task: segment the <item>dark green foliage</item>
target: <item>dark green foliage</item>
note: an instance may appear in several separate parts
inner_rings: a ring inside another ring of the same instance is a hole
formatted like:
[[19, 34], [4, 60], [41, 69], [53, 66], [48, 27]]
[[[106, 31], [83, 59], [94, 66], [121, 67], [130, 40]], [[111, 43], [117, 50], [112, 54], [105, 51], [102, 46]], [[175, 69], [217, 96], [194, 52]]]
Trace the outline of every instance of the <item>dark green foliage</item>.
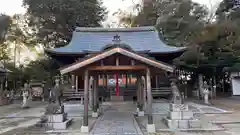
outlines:
[[[239, 5], [230, 1], [224, 0], [221, 3], [216, 13], [217, 22], [213, 20], [214, 16], [211, 16], [215, 13], [209, 13], [209, 10], [205, 6], [195, 3], [190, 0], [182, 1], [183, 0], [163, 1], [156, 1], [149, 5], [144, 6], [144, 7], [137, 16], [123, 17], [122, 19], [123, 23], [127, 23], [132, 22], [131, 26], [146, 25], [152, 25], [156, 24], [156, 28], [159, 30], [160, 36], [168, 45], [177, 46], [184, 46], [188, 47], [188, 51], [187, 51], [179, 58], [174, 61], [177, 67], [183, 67], [186, 69], [197, 72], [201, 72], [207, 75], [213, 75], [217, 71], [221, 72], [224, 67], [232, 66], [239, 61], [240, 50], [240, 10]], [[129, 21], [131, 17], [132, 21]]]
[[9, 59], [9, 57], [7, 51], [7, 47], [9, 47], [5, 44], [4, 44], [6, 37], [5, 39], [8, 29], [9, 31], [9, 29], [11, 25], [11, 18], [9, 16], [1, 14], [0, 17], [0, 61]]
[[38, 38], [40, 43], [43, 43], [46, 47], [53, 46], [58, 47], [62, 45], [66, 45], [66, 43], [70, 41], [72, 32], [76, 26], [85, 27], [97, 27], [101, 25], [101, 23], [105, 18], [106, 12], [104, 7], [102, 7], [102, 2], [99, 2], [99, 0], [24, 0], [24, 6], [27, 7], [27, 11], [29, 15], [29, 26], [35, 26], [37, 29]]
[[54, 65], [57, 64], [55, 60], [54, 59], [50, 59], [46, 58], [44, 59], [42, 59], [35, 61], [30, 62], [27, 66], [27, 67], [24, 68], [24, 72], [25, 78], [37, 80], [42, 80], [40, 81], [51, 79], [51, 77], [56, 75], [58, 72], [58, 70], [54, 68]]
[[8, 30], [10, 25], [11, 25], [11, 18], [9, 16], [1, 14], [0, 17], [0, 45], [4, 40], [4, 38]]
[[5, 36], [8, 30], [10, 25], [11, 25], [11, 18], [9, 16], [1, 14], [0, 17], [0, 44], [2, 44], [4, 42]]

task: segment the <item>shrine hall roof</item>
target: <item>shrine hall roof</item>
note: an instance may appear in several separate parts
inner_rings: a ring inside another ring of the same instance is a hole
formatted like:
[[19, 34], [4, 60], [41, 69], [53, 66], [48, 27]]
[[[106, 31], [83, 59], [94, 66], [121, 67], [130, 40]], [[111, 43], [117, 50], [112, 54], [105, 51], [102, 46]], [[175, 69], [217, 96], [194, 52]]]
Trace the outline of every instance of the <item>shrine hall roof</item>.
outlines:
[[174, 47], [166, 45], [162, 40], [160, 40], [158, 31], [152, 26], [146, 26], [144, 27], [122, 28], [95, 28], [77, 27], [73, 33], [72, 39], [71, 40], [69, 44], [65, 46], [60, 48], [56, 48], [52, 50], [46, 50], [46, 51], [54, 53], [70, 53], [68, 54], [75, 53], [83, 53], [87, 51], [90, 52], [96, 52], [100, 51], [107, 45], [112, 43], [113, 38], [115, 35], [119, 35], [122, 43], [129, 45], [134, 51], [148, 51], [151, 53], [172, 53], [181, 51], [185, 50], [185, 47]]

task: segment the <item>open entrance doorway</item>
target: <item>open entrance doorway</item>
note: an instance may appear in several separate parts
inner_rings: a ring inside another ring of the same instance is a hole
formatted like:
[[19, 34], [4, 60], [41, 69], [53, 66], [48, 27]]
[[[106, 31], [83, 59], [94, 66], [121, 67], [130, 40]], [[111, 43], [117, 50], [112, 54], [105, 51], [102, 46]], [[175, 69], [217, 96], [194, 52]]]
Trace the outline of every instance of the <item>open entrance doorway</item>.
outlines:
[[99, 94], [105, 101], [116, 100], [117, 97], [119, 100], [130, 101], [136, 99], [137, 94], [136, 93], [137, 86], [136, 83], [137, 77], [136, 79], [136, 74], [132, 73], [124, 72], [123, 71], [121, 72], [110, 73], [106, 75], [100, 75], [99, 84], [100, 93]]

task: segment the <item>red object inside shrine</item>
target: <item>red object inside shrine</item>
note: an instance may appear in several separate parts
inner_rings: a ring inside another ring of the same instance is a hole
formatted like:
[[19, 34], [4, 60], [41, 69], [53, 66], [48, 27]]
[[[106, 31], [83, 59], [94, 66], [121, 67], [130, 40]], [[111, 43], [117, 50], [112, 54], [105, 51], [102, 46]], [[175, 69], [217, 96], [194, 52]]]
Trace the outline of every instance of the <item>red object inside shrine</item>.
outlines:
[[119, 96], [119, 85], [118, 81], [120, 80], [118, 80], [119, 76], [117, 71], [115, 75], [116, 77], [116, 96]]

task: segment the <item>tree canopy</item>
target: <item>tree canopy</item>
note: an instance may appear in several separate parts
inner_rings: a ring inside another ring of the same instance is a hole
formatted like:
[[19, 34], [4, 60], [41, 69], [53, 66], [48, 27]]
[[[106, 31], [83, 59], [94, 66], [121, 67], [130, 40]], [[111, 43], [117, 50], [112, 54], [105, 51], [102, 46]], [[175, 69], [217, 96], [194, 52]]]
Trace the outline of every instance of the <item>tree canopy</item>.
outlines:
[[4, 42], [4, 39], [9, 27], [11, 24], [11, 20], [9, 16], [2, 14], [0, 16], [0, 43]]
[[101, 25], [101, 23], [105, 18], [106, 13], [106, 9], [102, 5], [101, 0], [45, 0], [24, 0], [24, 6], [27, 7], [27, 12], [29, 16], [29, 25], [36, 28], [38, 41], [47, 47], [58, 47], [66, 44], [71, 38], [72, 32], [76, 26], [85, 27], [96, 27]]
[[231, 66], [235, 63], [239, 61], [238, 59], [240, 50], [239, 51], [240, 23], [239, 18], [240, 14], [239, 5], [240, 4], [232, 2], [228, 0], [223, 0], [217, 9], [216, 13], [211, 13], [211, 10], [204, 6], [189, 0], [160, 1], [156, 0], [152, 4], [144, 5], [140, 10], [138, 15], [134, 16], [123, 16], [119, 19], [123, 22], [121, 23], [127, 23], [132, 25], [125, 25], [128, 26], [134, 26], [155, 25], [158, 30], [159, 30], [160, 36], [168, 45], [177, 46], [184, 46], [188, 47], [188, 51], [187, 51], [179, 58], [174, 61], [177, 66], [182, 66], [194, 69], [194, 71], [208, 71], [212, 73], [212, 70], [201, 70], [205, 68], [209, 69], [220, 68], [220, 72], [225, 66]]
[[3, 14], [1, 15], [0, 16], [0, 53], [1, 53], [0, 57], [0, 61], [3, 60], [10, 58], [8, 56], [7, 49], [7, 45], [5, 44], [4, 43], [6, 39], [6, 35], [11, 25], [11, 18], [8, 16]]
[[[21, 78], [28, 79], [46, 80], [50, 76], [54, 76], [57, 70], [56, 65], [58, 65], [54, 59], [50, 59], [45, 56], [41, 54], [42, 58], [35, 61], [26, 62], [25, 64], [26, 59], [22, 57], [22, 51], [27, 49], [28, 52], [36, 51], [36, 47], [40, 46], [49, 47], [59, 47], [67, 44], [71, 39], [72, 33], [75, 27], [100, 27], [102, 23], [105, 19], [107, 14], [106, 8], [102, 4], [101, 0], [68, 0], [70, 1], [62, 0], [43, 0], [39, 1], [33, 0], [23, 0], [23, 5], [27, 10], [27, 14], [15, 15], [11, 17], [4, 15], [0, 15], [0, 49], [1, 53], [0, 58], [1, 62], [3, 59], [5, 66], [14, 73], [9, 76], [14, 83]], [[21, 61], [24, 61], [24, 63], [18, 63], [21, 65], [16, 66], [16, 62], [17, 63]], [[3, 39], [3, 35], [7, 35]]]

